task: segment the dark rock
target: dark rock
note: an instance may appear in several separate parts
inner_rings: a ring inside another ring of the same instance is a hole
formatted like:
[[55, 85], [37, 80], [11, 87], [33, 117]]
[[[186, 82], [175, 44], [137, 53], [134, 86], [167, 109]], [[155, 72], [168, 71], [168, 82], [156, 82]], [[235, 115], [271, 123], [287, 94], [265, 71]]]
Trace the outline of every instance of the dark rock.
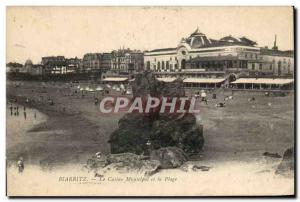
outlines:
[[[204, 142], [202, 125], [197, 124], [195, 116], [193, 114], [185, 113], [159, 113], [160, 106], [154, 109], [148, 113], [134, 113], [127, 114], [119, 120], [119, 128], [111, 134], [109, 141], [111, 148], [111, 153], [123, 153], [128, 152], [138, 154], [149, 154], [150, 150], [154, 150], [163, 147], [173, 146], [181, 149], [188, 153], [198, 153], [202, 149]], [[150, 94], [153, 97], [161, 98], [161, 96], [170, 98], [175, 97], [183, 97], [185, 93], [182, 79], [177, 79], [173, 82], [169, 82], [167, 83], [157, 80], [152, 72], [146, 71], [145, 73], [137, 74], [132, 86], [133, 93], [134, 97], [141, 97], [144, 104]], [[185, 105], [185, 109], [187, 109], [190, 103], [189, 102]]]
[[156, 160], [160, 162], [160, 164], [161, 168], [165, 169], [170, 168], [175, 168], [179, 167], [187, 161], [188, 159], [187, 155], [180, 149], [175, 147], [167, 147], [165, 148], [161, 148], [157, 150], [152, 151], [150, 157], [151, 160]]
[[157, 149], [162, 147], [173, 146], [183, 149], [186, 153], [196, 153], [200, 152], [204, 143], [203, 133], [203, 129], [201, 125], [197, 125], [195, 116], [191, 114], [187, 114], [179, 119], [173, 119], [167, 116], [162, 115], [159, 120], [156, 120], [153, 124], [150, 134], [150, 140], [152, 144], [152, 149]]
[[165, 83], [156, 79], [154, 73], [150, 71], [145, 71], [147, 72], [141, 73], [136, 75], [134, 82], [132, 84], [133, 96], [136, 97], [144, 97], [150, 95], [156, 97], [164, 96], [167, 97], [181, 97], [185, 96], [184, 86], [182, 81], [183, 80], [179, 78], [172, 82]]
[[140, 154], [144, 153], [147, 149], [146, 142], [148, 141], [149, 137], [150, 127], [150, 123], [149, 118], [136, 113], [130, 113], [132, 114], [127, 114], [120, 119], [119, 122], [119, 128], [111, 134], [109, 141], [111, 148], [111, 153], [117, 153], [132, 152], [130, 153]]
[[281, 158], [281, 157], [278, 153], [274, 153], [264, 152], [263, 155], [268, 157], [277, 158]]
[[[121, 118], [118, 129], [111, 134], [109, 142], [111, 146], [111, 153], [120, 153], [129, 152], [137, 154], [147, 154], [150, 149], [158, 149], [162, 147], [173, 146], [183, 149], [186, 153], [196, 153], [200, 152], [204, 144], [203, 131], [203, 126], [196, 124], [196, 118], [191, 114], [187, 114], [178, 119], [165, 115], [161, 115], [160, 119], [156, 120], [152, 123], [147, 117], [142, 116], [139, 114], [131, 113], [133, 114], [128, 114]], [[147, 146], [148, 141], [151, 145]]]
[[289, 174], [289, 173], [294, 171], [294, 148], [289, 148], [291, 149], [287, 149], [284, 153], [281, 163], [279, 164], [275, 173], [278, 174]]

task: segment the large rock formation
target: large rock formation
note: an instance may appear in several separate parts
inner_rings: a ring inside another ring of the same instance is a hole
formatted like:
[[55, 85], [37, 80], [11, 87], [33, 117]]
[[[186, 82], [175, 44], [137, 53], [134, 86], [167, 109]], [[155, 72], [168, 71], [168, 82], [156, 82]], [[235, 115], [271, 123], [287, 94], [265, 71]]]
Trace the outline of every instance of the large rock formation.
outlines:
[[[137, 154], [145, 154], [149, 155], [152, 150], [160, 149], [162, 147], [177, 147], [188, 153], [196, 153], [201, 151], [204, 142], [202, 125], [198, 124], [194, 115], [189, 113], [181, 114], [159, 113], [159, 110], [155, 109], [147, 113], [131, 113], [127, 114], [119, 120], [119, 128], [112, 133], [109, 142], [111, 146], [111, 153], [122, 153], [129, 152]], [[184, 97], [185, 93], [182, 79], [177, 79], [173, 82], [166, 83], [157, 80], [152, 72], [146, 72], [136, 76], [135, 80], [132, 84], [133, 93], [134, 97], [140, 97], [145, 100], [150, 96], [159, 98], [163, 97], [167, 97], [171, 98], [176, 97]], [[190, 107], [188, 102], [185, 107], [186, 108]]]
[[169, 97], [183, 97], [185, 94], [183, 83], [182, 79], [178, 78], [173, 82], [163, 82], [156, 79], [154, 74], [149, 71], [145, 71], [147, 72], [137, 74], [135, 79], [133, 83], [132, 84], [133, 96], [136, 97], [144, 97], [150, 95], [156, 97], [162, 96]]

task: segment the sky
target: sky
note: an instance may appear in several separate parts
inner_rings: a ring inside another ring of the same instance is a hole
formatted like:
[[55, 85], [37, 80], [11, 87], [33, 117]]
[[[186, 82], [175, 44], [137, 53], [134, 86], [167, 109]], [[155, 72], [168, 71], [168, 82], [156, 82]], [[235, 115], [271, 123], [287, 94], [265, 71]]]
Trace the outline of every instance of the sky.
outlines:
[[208, 37], [214, 39], [219, 39], [225, 36], [230, 35], [238, 37], [245, 36], [257, 42], [259, 46], [273, 47], [275, 33], [277, 37], [277, 44], [280, 50], [292, 50], [294, 42], [293, 19], [293, 7], [288, 7], [38, 7], [7, 7], [6, 14], [6, 62], [16, 62], [23, 63], [29, 59], [38, 64], [43, 56], [51, 56], [62, 55], [66, 57], [77, 57], [82, 58], [85, 53], [102, 52], [108, 52], [123, 47], [132, 49], [147, 50], [176, 47], [182, 38], [187, 37], [197, 28]]

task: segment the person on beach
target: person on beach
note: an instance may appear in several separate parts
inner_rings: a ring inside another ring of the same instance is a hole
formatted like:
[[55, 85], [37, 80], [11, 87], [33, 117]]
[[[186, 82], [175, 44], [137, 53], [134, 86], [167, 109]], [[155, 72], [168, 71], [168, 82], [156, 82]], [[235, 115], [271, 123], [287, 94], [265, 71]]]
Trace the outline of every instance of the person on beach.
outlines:
[[96, 106], [99, 102], [98, 98], [95, 98], [95, 102], [94, 102]]
[[9, 108], [10, 108], [11, 116], [13, 115], [13, 108], [12, 103]]
[[27, 115], [25, 110], [24, 112], [24, 119], [26, 120]]
[[20, 157], [18, 161], [17, 160], [18, 172], [21, 173], [24, 171], [24, 164], [23, 157]]

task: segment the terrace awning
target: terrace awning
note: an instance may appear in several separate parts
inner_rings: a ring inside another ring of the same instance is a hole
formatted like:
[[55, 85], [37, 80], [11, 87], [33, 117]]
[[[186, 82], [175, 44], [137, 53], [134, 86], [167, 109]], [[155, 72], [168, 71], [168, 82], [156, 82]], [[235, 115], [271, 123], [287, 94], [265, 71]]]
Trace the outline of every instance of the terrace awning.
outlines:
[[267, 84], [284, 85], [289, 84], [294, 82], [294, 79], [283, 79], [277, 78], [273, 79], [269, 78], [241, 78], [233, 82], [230, 83], [233, 84]]
[[220, 83], [226, 80], [224, 79], [226, 78], [187, 78], [182, 81], [185, 83]]
[[176, 80], [176, 77], [164, 77], [162, 78], [157, 78], [157, 80], [165, 82], [172, 82]]
[[113, 81], [111, 82], [116, 81], [114, 82], [125, 81], [129, 79], [125, 77], [124, 77], [107, 77], [102, 80], [103, 81]]

